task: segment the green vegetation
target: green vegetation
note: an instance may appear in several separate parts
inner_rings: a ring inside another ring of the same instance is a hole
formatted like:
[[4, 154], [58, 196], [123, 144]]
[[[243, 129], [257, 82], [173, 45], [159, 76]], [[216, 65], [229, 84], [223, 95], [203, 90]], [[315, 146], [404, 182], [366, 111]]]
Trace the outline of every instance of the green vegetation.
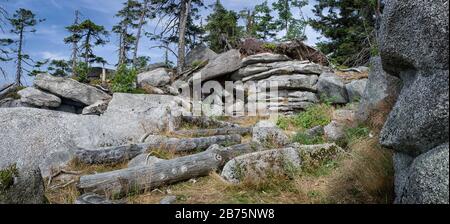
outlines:
[[365, 65], [369, 60], [370, 56], [377, 53], [372, 46], [376, 46], [375, 32], [374, 31], [376, 16], [379, 16], [379, 7], [376, 0], [339, 0], [335, 1], [323, 0], [318, 0], [313, 10], [316, 18], [311, 20], [310, 25], [321, 33], [328, 40], [319, 43], [318, 46], [322, 52], [328, 55], [331, 53], [331, 60], [333, 64], [350, 66]]
[[137, 89], [134, 87], [137, 74], [137, 73], [135, 69], [128, 69], [125, 65], [121, 65], [116, 72], [112, 81], [112, 85], [111, 87], [113, 92], [132, 93]]
[[324, 126], [331, 122], [331, 118], [332, 106], [325, 104], [317, 104], [308, 108], [304, 111], [292, 117], [280, 117], [277, 122], [278, 127], [285, 130], [291, 125], [302, 130], [311, 128], [320, 125]]
[[310, 136], [304, 133], [300, 132], [293, 136], [293, 142], [299, 143], [303, 145], [308, 145], [323, 144], [324, 142], [324, 140], [322, 136]]
[[81, 62], [76, 65], [74, 72], [77, 75], [73, 78], [76, 80], [80, 82], [84, 83], [88, 82], [88, 78], [89, 68], [88, 64], [83, 62]]
[[14, 184], [14, 178], [18, 176], [18, 169], [16, 168], [16, 164], [14, 164], [2, 170], [0, 170], [0, 192], [6, 190]]
[[274, 51], [276, 50], [277, 45], [273, 43], [266, 43], [262, 44], [262, 47], [267, 50]]

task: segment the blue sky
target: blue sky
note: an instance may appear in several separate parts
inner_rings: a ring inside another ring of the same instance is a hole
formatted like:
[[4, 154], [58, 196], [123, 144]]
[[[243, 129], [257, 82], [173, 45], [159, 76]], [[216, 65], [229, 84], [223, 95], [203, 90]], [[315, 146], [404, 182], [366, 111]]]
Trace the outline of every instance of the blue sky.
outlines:
[[[119, 20], [113, 16], [121, 7], [124, 0], [0, 0], [0, 4], [7, 9], [8, 12], [11, 16], [17, 8], [24, 8], [32, 10], [38, 18], [47, 19], [36, 27], [37, 32], [26, 36], [24, 49], [32, 58], [37, 60], [48, 59], [67, 59], [70, 55], [70, 46], [64, 44], [63, 40], [68, 34], [65, 29], [74, 19], [74, 11], [78, 9], [82, 15], [82, 19], [90, 19], [96, 23], [105, 26], [106, 30], [111, 30], [112, 26]], [[94, 50], [96, 54], [103, 57], [111, 64], [117, 63], [117, 40], [115, 35], [109, 35], [110, 43], [102, 47], [98, 47]], [[151, 57], [151, 62], [159, 62], [163, 60], [163, 52], [157, 48], [149, 49], [149, 48], [158, 44], [144, 39], [140, 47], [139, 54]], [[265, 0], [222, 0], [223, 5], [228, 9], [239, 11], [245, 8], [252, 8]], [[0, 84], [13, 80], [14, 72], [14, 63], [0, 64], [8, 73], [6, 79], [0, 76]], [[308, 38], [307, 43], [314, 45], [320, 37], [320, 34], [308, 27], [306, 33]], [[312, 7], [314, 0], [310, 0], [308, 5], [302, 10], [306, 17], [312, 18]], [[145, 28], [148, 32], [157, 29], [156, 22], [152, 21]], [[25, 85], [31, 85], [32, 81], [30, 77], [25, 77]], [[0, 33], [0, 38], [10, 37], [16, 38], [7, 33]], [[209, 14], [211, 9], [201, 11], [205, 18]], [[206, 6], [211, 4], [216, 0], [205, 0]], [[269, 0], [270, 3], [275, 0]]]

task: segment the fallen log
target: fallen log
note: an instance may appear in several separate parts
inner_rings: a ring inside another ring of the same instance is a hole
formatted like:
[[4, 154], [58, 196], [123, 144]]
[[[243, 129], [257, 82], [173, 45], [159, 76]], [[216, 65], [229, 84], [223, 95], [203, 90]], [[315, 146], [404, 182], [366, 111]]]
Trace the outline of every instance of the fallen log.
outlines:
[[172, 134], [176, 136], [192, 136], [190, 137], [207, 136], [224, 135], [237, 134], [242, 135], [251, 134], [252, 130], [252, 128], [237, 127], [233, 127], [231, 128], [226, 128], [206, 129], [201, 129], [185, 130], [181, 130], [173, 131]]
[[210, 117], [202, 116], [182, 116], [182, 120], [187, 123], [191, 124], [196, 125], [202, 128], [210, 128], [214, 127], [218, 128], [233, 127], [240, 127], [239, 125], [229, 122], [221, 121]]
[[220, 169], [226, 162], [239, 155], [256, 151], [261, 149], [260, 145], [247, 143], [224, 148], [216, 146], [212, 147], [206, 151], [191, 155], [168, 160], [159, 161], [150, 166], [139, 166], [103, 173], [81, 176], [79, 184], [77, 186], [81, 192], [91, 192], [108, 196], [121, 197], [133, 192], [139, 192], [189, 179], [207, 175], [211, 172]]
[[139, 155], [148, 151], [157, 150], [168, 150], [176, 152], [185, 152], [199, 150], [205, 150], [210, 146], [216, 144], [222, 145], [237, 144], [241, 142], [241, 135], [223, 135], [198, 138], [188, 138], [184, 139], [174, 138], [170, 138], [163, 136], [157, 136], [151, 135], [146, 138], [147, 142], [138, 144], [125, 145], [116, 147], [109, 147], [98, 149], [79, 149], [75, 151], [74, 156], [77, 162], [88, 164], [116, 164], [130, 160]]

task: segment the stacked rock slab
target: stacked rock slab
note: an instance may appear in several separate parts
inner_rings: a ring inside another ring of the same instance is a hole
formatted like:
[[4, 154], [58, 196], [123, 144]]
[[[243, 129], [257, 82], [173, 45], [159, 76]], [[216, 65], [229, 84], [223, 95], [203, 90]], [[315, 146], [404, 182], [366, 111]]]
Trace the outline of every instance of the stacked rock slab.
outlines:
[[304, 109], [319, 101], [317, 95], [317, 84], [319, 75], [328, 69], [318, 64], [311, 63], [307, 61], [301, 61], [291, 60], [288, 56], [269, 53], [263, 53], [249, 56], [243, 59], [241, 68], [231, 76], [231, 79], [244, 82], [248, 90], [248, 101], [257, 103], [256, 110], [263, 113], [268, 112], [272, 112], [291, 113], [295, 111], [299, 111]]
[[389, 74], [400, 78], [403, 83], [403, 87], [393, 108], [382, 130], [380, 140], [382, 145], [393, 149], [398, 153], [406, 154], [414, 158], [410, 166], [406, 168], [405, 175], [397, 175], [396, 184], [398, 189], [396, 203], [449, 203], [448, 180], [449, 167], [448, 163], [449, 155], [448, 151], [449, 129], [449, 45], [449, 23], [448, 1], [444, 0], [429, 1], [423, 0], [412, 0], [410, 1], [390, 1], [386, 3], [379, 32], [380, 51], [383, 67]]

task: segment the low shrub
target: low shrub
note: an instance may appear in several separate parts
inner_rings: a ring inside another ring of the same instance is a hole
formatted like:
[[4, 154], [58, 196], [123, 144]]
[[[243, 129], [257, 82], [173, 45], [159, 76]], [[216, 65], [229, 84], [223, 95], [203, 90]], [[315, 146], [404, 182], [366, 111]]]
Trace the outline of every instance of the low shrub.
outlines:
[[310, 136], [304, 133], [300, 132], [293, 136], [293, 137], [292, 141], [304, 145], [308, 145], [323, 144], [324, 142], [324, 140], [322, 136]]
[[112, 83], [111, 87], [113, 92], [132, 93], [134, 92], [132, 91], [136, 91], [135, 85], [135, 81], [137, 76], [137, 73], [135, 69], [128, 69], [125, 65], [121, 65], [116, 72], [112, 81]]

